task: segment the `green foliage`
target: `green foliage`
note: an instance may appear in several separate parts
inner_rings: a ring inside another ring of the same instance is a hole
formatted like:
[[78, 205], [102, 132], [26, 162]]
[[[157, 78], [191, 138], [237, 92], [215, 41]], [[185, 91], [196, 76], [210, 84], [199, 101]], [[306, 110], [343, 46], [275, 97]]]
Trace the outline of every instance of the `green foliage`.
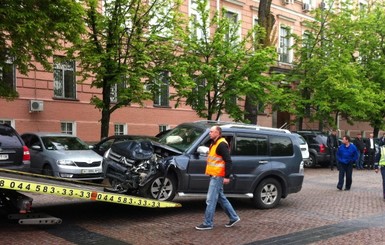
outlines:
[[[296, 47], [297, 63], [290, 77], [290, 81], [298, 81], [297, 92], [301, 99], [297, 103], [299, 110], [298, 116], [321, 121], [333, 127], [337, 124], [335, 115], [341, 115], [350, 122], [357, 120], [369, 120], [380, 107], [378, 103], [383, 93], [378, 85], [369, 74], [374, 73], [372, 69], [362, 63], [364, 57], [360, 51], [362, 47], [361, 43], [366, 43], [370, 35], [363, 33], [362, 24], [360, 24], [363, 20], [359, 9], [350, 7], [348, 2], [347, 5], [343, 5], [340, 12], [332, 12], [328, 10], [317, 10], [316, 21], [305, 24], [308, 30], [306, 38], [297, 37]], [[375, 46], [366, 46], [371, 50]], [[366, 30], [372, 29], [366, 26]]]
[[264, 30], [257, 26], [245, 36], [240, 39], [240, 22], [235, 23], [225, 16], [225, 10], [217, 11], [210, 17], [210, 11], [208, 7], [208, 1], [198, 1], [196, 10], [198, 19], [191, 18], [185, 28], [180, 31], [177, 44], [180, 52], [175, 65], [171, 68], [172, 74], [172, 85], [176, 88], [176, 93], [173, 97], [177, 99], [177, 106], [183, 102], [192, 107], [201, 118], [218, 120], [223, 113], [227, 112], [234, 120], [241, 121], [244, 117], [244, 113], [242, 103], [247, 93], [254, 92], [266, 100], [268, 92], [276, 89], [273, 83], [275, 76], [271, 77], [262, 74], [268, 72], [270, 65], [274, 64], [275, 51], [270, 48], [264, 48], [257, 46], [255, 41], [264, 36]]
[[[84, 37], [84, 41], [73, 47], [73, 52], [76, 56], [82, 69], [81, 74], [84, 79], [92, 77], [92, 86], [102, 89], [102, 98], [94, 97], [91, 101], [96, 107], [102, 111], [102, 128], [101, 137], [108, 136], [108, 126], [111, 113], [118, 109], [131, 103], [140, 103], [144, 100], [151, 98], [153, 91], [148, 91], [144, 87], [155, 89], [153, 82], [158, 78], [160, 72], [167, 70], [170, 63], [173, 59], [174, 47], [173, 34], [178, 27], [180, 1], [170, 0], [163, 1], [155, 0], [148, 1], [136, 0], [123, 0], [103, 1], [103, 7], [101, 12], [98, 0], [85, 0], [86, 12], [84, 19], [88, 31]], [[150, 86], [144, 86], [143, 81]], [[113, 90], [117, 94], [112, 94]], [[113, 102], [111, 97], [115, 97]]]
[[[80, 4], [72, 0], [59, 0], [55, 1], [43, 0], [2, 0], [0, 3], [0, 67], [5, 67], [10, 60], [14, 64], [21, 73], [26, 74], [29, 69], [35, 69], [34, 62], [36, 61], [43, 65], [45, 69], [49, 70], [53, 69], [49, 61], [55, 51], [63, 50], [63, 42], [77, 43], [80, 39], [80, 34], [84, 31], [82, 17], [83, 15], [83, 9]], [[17, 96], [17, 92], [6, 86], [4, 82], [0, 80], [0, 97], [13, 98]]]

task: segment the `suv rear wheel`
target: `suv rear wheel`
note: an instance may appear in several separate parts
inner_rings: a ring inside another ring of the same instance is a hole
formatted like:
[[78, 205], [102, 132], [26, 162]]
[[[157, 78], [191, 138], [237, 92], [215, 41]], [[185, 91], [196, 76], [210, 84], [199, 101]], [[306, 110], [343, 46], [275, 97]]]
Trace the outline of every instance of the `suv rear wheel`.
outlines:
[[276, 180], [272, 178], [268, 178], [268, 179], [263, 180], [257, 187], [254, 192], [253, 201], [256, 207], [262, 209], [268, 209], [273, 208], [277, 206], [281, 198], [282, 190], [281, 184]]

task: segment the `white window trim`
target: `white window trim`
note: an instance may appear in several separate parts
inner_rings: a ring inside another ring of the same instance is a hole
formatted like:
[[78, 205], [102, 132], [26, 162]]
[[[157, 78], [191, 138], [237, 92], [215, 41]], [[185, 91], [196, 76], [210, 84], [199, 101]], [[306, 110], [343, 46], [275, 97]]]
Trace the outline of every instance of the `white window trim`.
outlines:
[[242, 40], [242, 15], [240, 10], [232, 8], [226, 7], [224, 8], [226, 12], [230, 12], [236, 14], [237, 14], [238, 18], [238, 22], [240, 23], [238, 30], [237, 29], [239, 40]]
[[[292, 64], [293, 60], [293, 49], [291, 49], [293, 44], [293, 38], [291, 37], [289, 38], [289, 42], [288, 49], [289, 47], [288, 54], [288, 62], [286, 62], [278, 61], [281, 63], [288, 64]], [[290, 26], [282, 24], [280, 24], [279, 27], [279, 39], [280, 41], [281, 36], [281, 32], [280, 34], [281, 28], [285, 28], [289, 30], [289, 34], [291, 34], [293, 30], [294, 29]], [[280, 47], [280, 42], [279, 40], [278, 43], [278, 50]]]
[[[77, 136], [77, 126], [75, 121], [60, 121], [60, 128], [61, 126], [61, 124], [64, 123], [72, 124], [72, 134], [70, 135]], [[60, 129], [61, 132], [61, 128]]]
[[8, 122], [9, 121], [11, 126], [14, 128], [15, 128], [15, 120], [14, 119], [0, 118], [0, 122], [3, 123], [5, 122], [3, 121], [7, 121]]
[[114, 135], [116, 135], [115, 126], [118, 125], [122, 125], [123, 127], [123, 135], [128, 134], [128, 128], [126, 123], [114, 123]]

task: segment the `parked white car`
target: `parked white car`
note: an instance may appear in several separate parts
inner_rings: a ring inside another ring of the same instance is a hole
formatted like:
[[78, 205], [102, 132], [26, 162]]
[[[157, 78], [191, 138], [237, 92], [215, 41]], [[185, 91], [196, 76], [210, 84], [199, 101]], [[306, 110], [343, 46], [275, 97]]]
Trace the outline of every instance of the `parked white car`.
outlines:
[[77, 137], [72, 135], [57, 133], [48, 133], [38, 132], [34, 133], [27, 133], [20, 135], [29, 148], [31, 157], [30, 172], [41, 173], [45, 175], [82, 180], [96, 180], [101, 182], [104, 179], [102, 171], [102, 157], [96, 153], [84, 142]]
[[307, 143], [305, 139], [299, 134], [295, 133], [292, 133], [296, 135], [297, 135], [299, 140], [300, 146], [301, 151], [305, 167], [306, 166], [307, 166], [310, 160], [309, 148]]

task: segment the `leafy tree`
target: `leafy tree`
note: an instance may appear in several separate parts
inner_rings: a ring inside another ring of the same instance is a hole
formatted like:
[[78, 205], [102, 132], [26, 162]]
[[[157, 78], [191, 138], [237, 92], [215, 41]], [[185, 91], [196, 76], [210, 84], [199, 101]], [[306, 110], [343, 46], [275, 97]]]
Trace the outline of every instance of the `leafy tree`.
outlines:
[[356, 14], [360, 17], [356, 19], [359, 30], [358, 34], [359, 38], [357, 52], [357, 62], [362, 66], [366, 78], [367, 78], [369, 87], [376, 87], [375, 91], [378, 96], [376, 103], [377, 108], [369, 113], [367, 119], [374, 128], [374, 135], [378, 135], [379, 129], [383, 129], [385, 125], [384, 119], [385, 115], [385, 72], [383, 68], [385, 65], [385, 28], [383, 24], [385, 20], [385, 12], [384, 14], [385, 3], [377, 2], [373, 5], [368, 5], [367, 9], [362, 9]]
[[[86, 11], [85, 22], [88, 28], [83, 42], [74, 47], [81, 66], [84, 79], [94, 77], [91, 86], [102, 89], [102, 98], [94, 96], [91, 101], [101, 112], [101, 137], [108, 136], [110, 117], [114, 111], [131, 103], [141, 103], [144, 99], [151, 99], [151, 92], [146, 90], [143, 85], [144, 80], [150, 85], [154, 85], [161, 72], [167, 69], [167, 65], [173, 56], [173, 33], [178, 23], [180, 2], [173, 0], [152, 0], [148, 1], [136, 0], [104, 0], [101, 12], [98, 0], [85, 0]], [[148, 86], [155, 90], [158, 86]]]
[[244, 121], [243, 103], [245, 95], [251, 92], [261, 95], [263, 101], [269, 101], [268, 95], [278, 91], [274, 82], [282, 77], [273, 75], [269, 76], [264, 75], [275, 61], [275, 52], [274, 48], [263, 47], [253, 40], [264, 38], [264, 29], [257, 26], [244, 37], [240, 38], [239, 23], [227, 17], [224, 9], [210, 13], [207, 0], [199, 1], [195, 10], [199, 18], [193, 15], [188, 25], [180, 33], [181, 41], [177, 43], [180, 54], [177, 60], [177, 64], [172, 67], [172, 81], [177, 93], [173, 96], [177, 99], [178, 104], [184, 102], [192, 107], [200, 117], [210, 120], [218, 120], [225, 111], [233, 118], [238, 121]]
[[[29, 69], [35, 69], [34, 62], [38, 62], [43, 65], [45, 69], [50, 70], [52, 69], [48, 59], [52, 57], [55, 51], [63, 50], [63, 42], [75, 43], [80, 40], [80, 35], [84, 29], [83, 21], [81, 17], [83, 12], [82, 6], [74, 0], [59, 0], [55, 1], [45, 0], [2, 0], [0, 3], [0, 66], [5, 73], [10, 71], [6, 69], [12, 69], [10, 63], [14, 64], [22, 74], [26, 74]], [[8, 99], [12, 99], [18, 96], [13, 87], [6, 83], [0, 75], [0, 96]]]
[[359, 30], [355, 21], [355, 14], [356, 9], [343, 5], [341, 11], [337, 13], [326, 10], [322, 10], [316, 13], [316, 21], [311, 23], [307, 23], [308, 32], [301, 42], [297, 42], [297, 46], [298, 62], [290, 78], [293, 81], [299, 81], [297, 87], [297, 92], [302, 98], [297, 104], [299, 110], [298, 117], [308, 117], [312, 120], [318, 120], [320, 123], [320, 130], [322, 130], [325, 123], [332, 127], [336, 127], [338, 117], [342, 116], [351, 123], [355, 120], [364, 120], [368, 119], [368, 115], [377, 109], [376, 101], [378, 97], [376, 86], [368, 81], [365, 70], [357, 61], [356, 53], [358, 48]]

